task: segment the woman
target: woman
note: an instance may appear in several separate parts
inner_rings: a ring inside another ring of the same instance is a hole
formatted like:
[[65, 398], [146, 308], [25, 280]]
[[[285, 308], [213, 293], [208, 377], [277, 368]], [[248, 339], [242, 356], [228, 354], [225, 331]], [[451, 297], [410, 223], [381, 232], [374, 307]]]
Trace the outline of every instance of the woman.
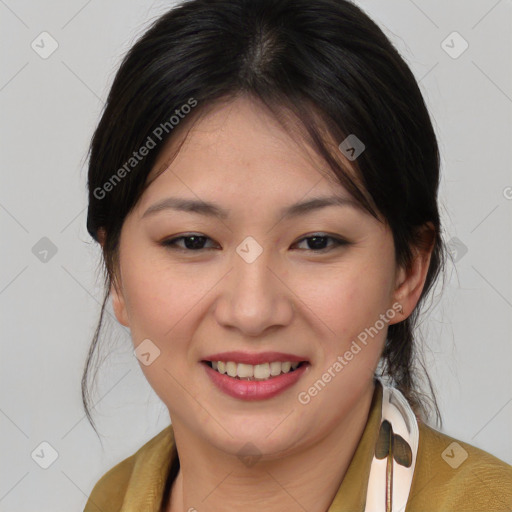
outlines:
[[[428, 427], [428, 406], [417, 384], [414, 330], [421, 305], [442, 270], [445, 258], [438, 207], [439, 151], [431, 121], [413, 74], [381, 30], [357, 6], [343, 0], [193, 0], [176, 7], [157, 20], [128, 53], [117, 74], [90, 147], [88, 232], [102, 245], [106, 271], [106, 301], [110, 296], [118, 322], [130, 329], [136, 355], [147, 380], [168, 408], [172, 424], [101, 478], [90, 495], [85, 511], [293, 511], [511, 510], [512, 467], [488, 453]], [[88, 362], [83, 378], [86, 409]], [[95, 350], [102, 318], [90, 351]]]

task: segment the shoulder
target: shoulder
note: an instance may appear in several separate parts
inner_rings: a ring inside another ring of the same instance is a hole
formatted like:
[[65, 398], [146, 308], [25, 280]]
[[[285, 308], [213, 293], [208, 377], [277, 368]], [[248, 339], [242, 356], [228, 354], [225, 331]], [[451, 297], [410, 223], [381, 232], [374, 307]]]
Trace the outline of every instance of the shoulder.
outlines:
[[148, 441], [134, 453], [114, 466], [103, 475], [94, 486], [84, 509], [84, 512], [117, 512], [121, 510], [132, 476], [137, 465], [139, 465], [141, 460], [146, 458], [159, 449], [162, 443], [168, 442], [169, 438], [173, 438], [170, 425]]
[[407, 511], [435, 510], [450, 511], [512, 511], [512, 466], [483, 450], [442, 433], [422, 422], [418, 422], [420, 436], [419, 441], [417, 463], [413, 480]]
[[101, 512], [105, 510], [117, 511], [121, 509], [125, 494], [135, 462], [136, 453], [117, 464], [103, 475], [93, 488], [85, 507], [84, 512]]

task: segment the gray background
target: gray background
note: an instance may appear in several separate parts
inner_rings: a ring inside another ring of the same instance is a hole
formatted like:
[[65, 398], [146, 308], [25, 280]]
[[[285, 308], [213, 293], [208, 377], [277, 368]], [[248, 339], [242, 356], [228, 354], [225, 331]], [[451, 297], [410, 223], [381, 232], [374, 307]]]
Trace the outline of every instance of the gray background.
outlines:
[[[171, 6], [171, 2], [77, 0], [40, 2], [19, 0], [0, 0], [1, 66], [0, 73], [1, 151], [0, 222], [2, 237], [0, 276], [1, 352], [0, 441], [1, 445], [0, 510], [9, 512], [82, 510], [92, 486], [109, 468], [132, 453], [169, 423], [168, 412], [145, 380], [132, 351], [128, 331], [111, 319], [112, 337], [102, 340], [106, 359], [99, 372], [94, 409], [103, 447], [83, 415], [80, 391], [81, 372], [97, 320], [102, 289], [98, 271], [100, 252], [86, 231], [86, 149], [121, 57], [152, 20]], [[441, 206], [447, 242], [453, 250], [455, 264], [448, 263], [445, 291], [422, 324], [430, 373], [436, 383], [445, 432], [512, 463], [512, 399], [511, 370], [512, 295], [511, 250], [512, 217], [511, 128], [512, 97], [511, 68], [512, 3], [508, 0], [427, 0], [366, 0], [358, 2], [390, 37], [417, 76], [434, 121], [442, 152]], [[47, 31], [59, 46], [46, 60], [30, 46], [34, 40], [39, 52], [51, 50], [51, 40], [40, 33]], [[51, 462], [52, 449], [40, 443], [47, 441], [59, 456], [46, 470], [39, 465]], [[448, 36], [456, 31], [470, 44], [465, 53], [459, 36]]]

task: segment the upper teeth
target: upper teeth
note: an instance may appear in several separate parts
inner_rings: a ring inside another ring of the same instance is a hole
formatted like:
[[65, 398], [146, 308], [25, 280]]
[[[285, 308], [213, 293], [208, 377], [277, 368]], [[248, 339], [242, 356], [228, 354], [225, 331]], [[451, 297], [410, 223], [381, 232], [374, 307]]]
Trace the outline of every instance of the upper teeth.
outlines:
[[271, 376], [277, 376], [283, 373], [287, 373], [292, 369], [296, 369], [300, 363], [298, 362], [271, 362], [255, 365], [234, 362], [212, 361], [212, 368], [223, 374], [226, 373], [231, 377], [267, 379]]

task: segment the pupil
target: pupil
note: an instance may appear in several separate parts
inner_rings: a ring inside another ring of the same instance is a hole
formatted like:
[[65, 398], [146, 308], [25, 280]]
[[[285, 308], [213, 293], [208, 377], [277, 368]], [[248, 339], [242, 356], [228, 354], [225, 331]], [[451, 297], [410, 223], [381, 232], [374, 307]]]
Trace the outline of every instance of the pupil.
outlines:
[[[187, 236], [189, 237], [185, 237], [185, 246], [189, 249], [198, 249], [202, 248], [200, 243], [204, 243], [204, 238], [206, 237], [196, 236]], [[191, 244], [189, 241], [192, 240]]]
[[[325, 248], [324, 245], [325, 239], [328, 237], [322, 236], [315, 236], [309, 238], [308, 244], [311, 248], [316, 249], [320, 249]], [[319, 239], [320, 240], [320, 244], [318, 244]]]

